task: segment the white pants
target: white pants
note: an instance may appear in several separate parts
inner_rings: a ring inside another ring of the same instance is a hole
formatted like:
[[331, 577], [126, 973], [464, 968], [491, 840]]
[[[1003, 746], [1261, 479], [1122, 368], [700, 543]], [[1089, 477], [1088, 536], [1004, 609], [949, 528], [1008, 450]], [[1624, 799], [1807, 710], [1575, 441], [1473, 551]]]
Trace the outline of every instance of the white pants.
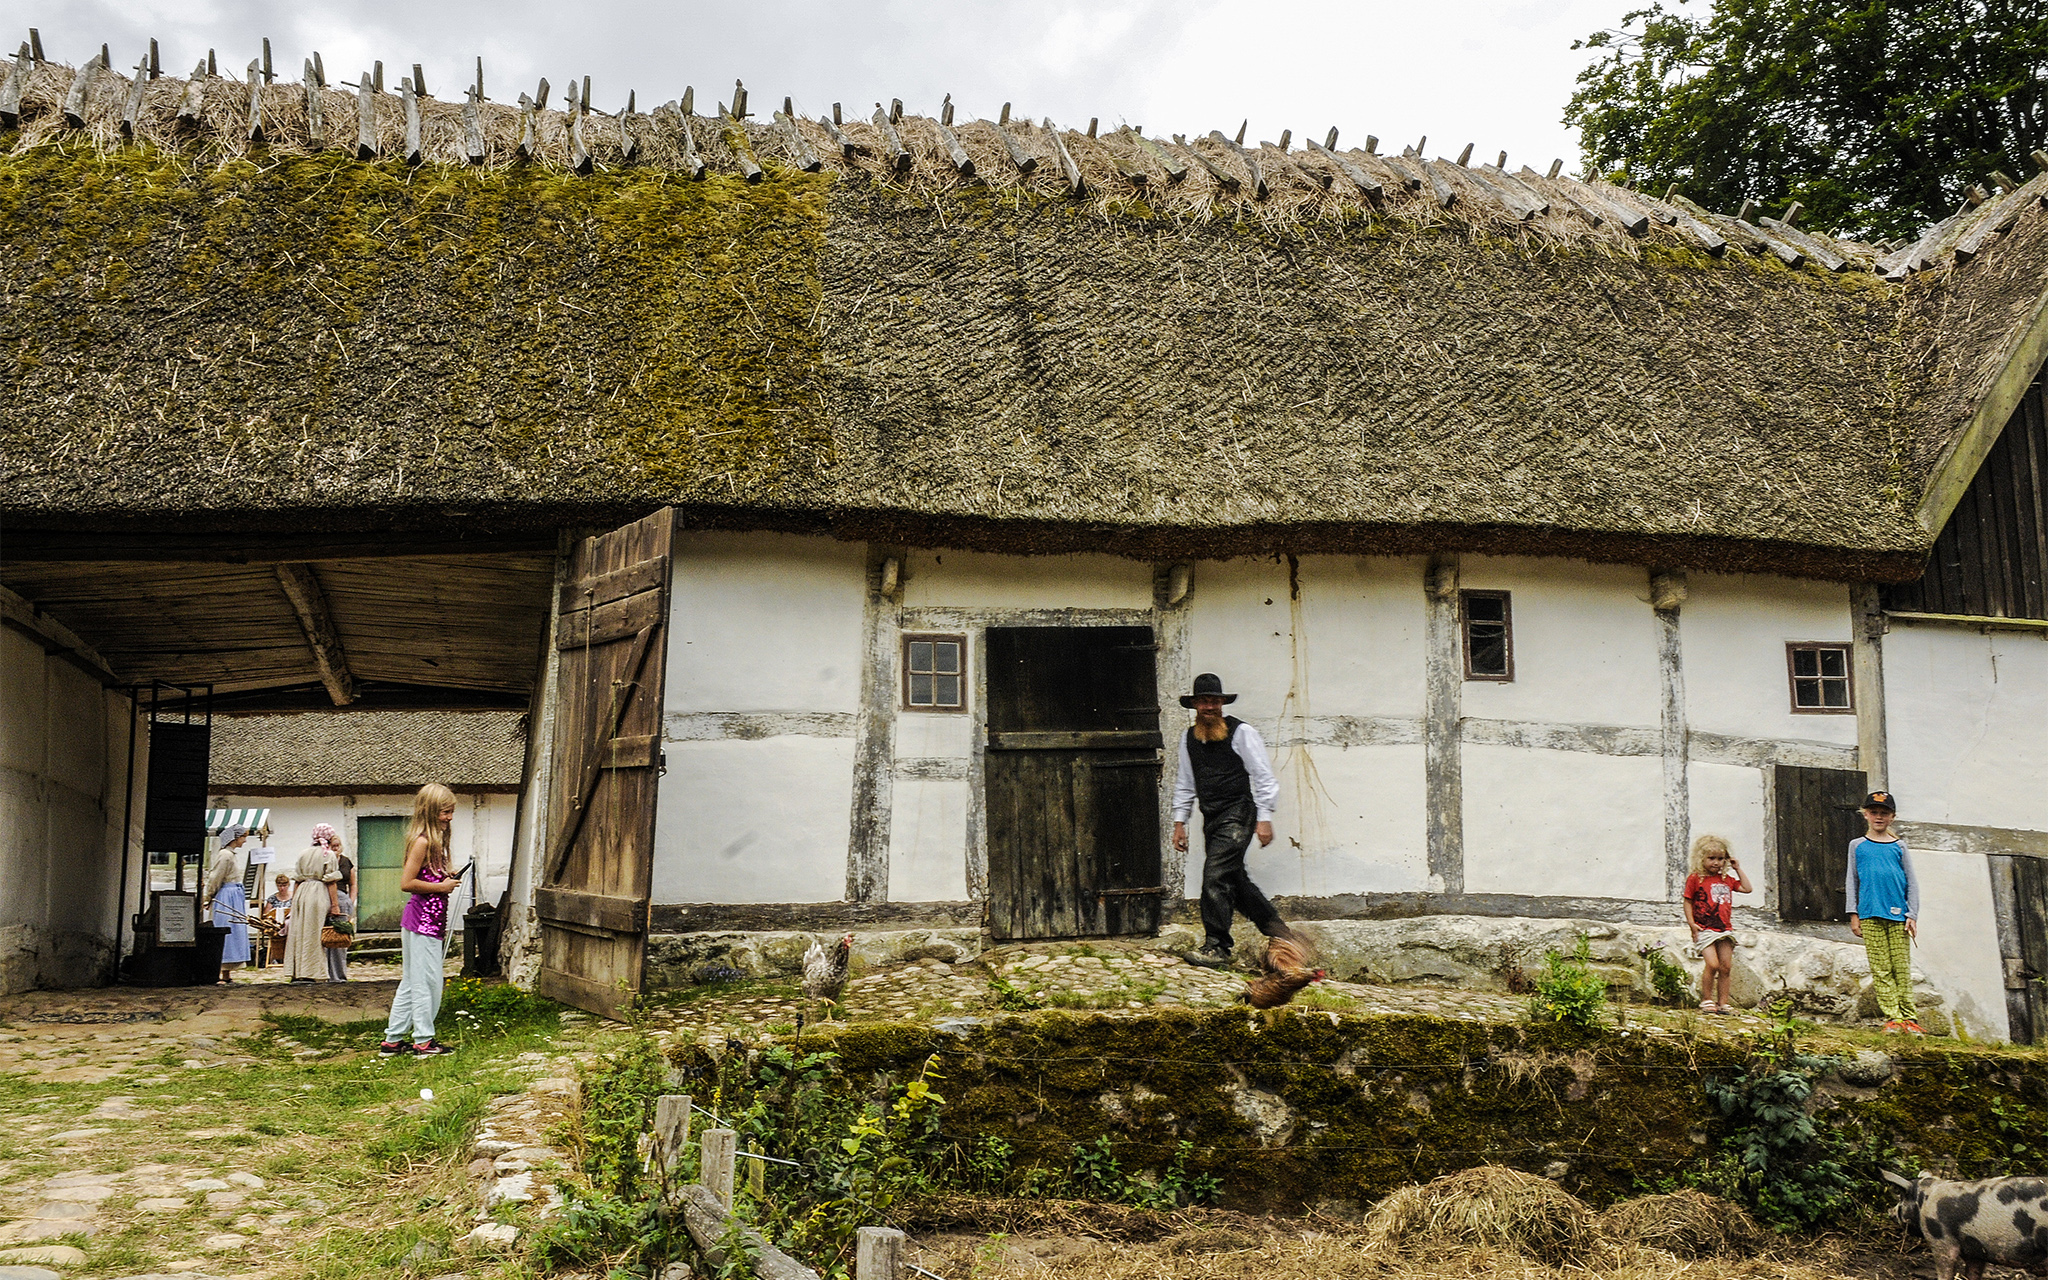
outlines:
[[410, 1036], [416, 1043], [431, 1040], [443, 995], [446, 939], [431, 937], [405, 929], [401, 933], [402, 972], [384, 1037], [387, 1042], [401, 1041]]

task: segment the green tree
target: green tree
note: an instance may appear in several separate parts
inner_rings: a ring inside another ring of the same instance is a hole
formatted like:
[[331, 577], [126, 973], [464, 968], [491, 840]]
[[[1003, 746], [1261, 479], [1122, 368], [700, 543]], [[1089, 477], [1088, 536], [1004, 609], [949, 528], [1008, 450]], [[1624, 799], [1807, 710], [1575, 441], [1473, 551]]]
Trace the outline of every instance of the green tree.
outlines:
[[1994, 170], [2020, 176], [2048, 132], [2048, 0], [1712, 0], [1711, 13], [1696, 17], [1660, 3], [1626, 14], [1619, 28], [1596, 33], [1574, 46], [1606, 51], [1582, 75], [1563, 119], [1578, 128], [1588, 171], [1626, 176], [1658, 191], [1671, 182], [1708, 207], [1733, 210], [1747, 197], [1773, 208], [1798, 199], [1816, 224], [1842, 233], [1905, 237], [1956, 210], [1968, 188]]

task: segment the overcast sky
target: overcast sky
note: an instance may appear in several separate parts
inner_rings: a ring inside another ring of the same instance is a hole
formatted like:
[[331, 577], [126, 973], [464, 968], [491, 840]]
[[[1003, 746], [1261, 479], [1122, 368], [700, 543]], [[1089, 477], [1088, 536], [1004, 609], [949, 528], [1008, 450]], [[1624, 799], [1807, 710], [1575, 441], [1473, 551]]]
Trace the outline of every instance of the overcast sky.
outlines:
[[801, 113], [819, 115], [837, 101], [865, 116], [878, 101], [901, 96], [908, 110], [935, 115], [942, 95], [952, 92], [961, 118], [994, 117], [1005, 100], [1020, 114], [1084, 128], [1089, 116], [1141, 125], [1154, 136], [1235, 129], [1248, 116], [1251, 139], [1276, 139], [1283, 128], [1318, 137], [1335, 124], [1350, 145], [1372, 133], [1394, 148], [1429, 136], [1429, 154], [1454, 154], [1468, 141], [1488, 160], [1505, 148], [1513, 165], [1577, 160], [1576, 140], [1559, 119], [1588, 53], [1570, 49], [1574, 39], [1617, 22], [1632, 0], [1179, 0], [1084, 0], [818, 3], [813, 0], [748, 0], [720, 5], [624, 0], [296, 0], [0, 0], [9, 50], [36, 25], [51, 59], [79, 63], [108, 41], [117, 67], [133, 66], [153, 35], [162, 42], [164, 69], [182, 75], [213, 46], [224, 73], [244, 67], [270, 36], [277, 73], [296, 80], [306, 55], [319, 49], [331, 80], [355, 76], [382, 58], [390, 87], [416, 61], [436, 96], [457, 97], [483, 56], [487, 96], [508, 101], [546, 75], [555, 85], [590, 75], [593, 106], [614, 111], [635, 88], [643, 111], [695, 84], [706, 109], [744, 78], [757, 115], [792, 95]]

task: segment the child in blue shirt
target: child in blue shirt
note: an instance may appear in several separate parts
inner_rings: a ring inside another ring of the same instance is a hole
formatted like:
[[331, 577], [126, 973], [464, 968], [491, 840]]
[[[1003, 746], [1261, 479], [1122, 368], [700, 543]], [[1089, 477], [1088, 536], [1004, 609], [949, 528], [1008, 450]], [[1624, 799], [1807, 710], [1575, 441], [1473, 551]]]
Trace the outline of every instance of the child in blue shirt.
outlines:
[[1845, 889], [1851, 930], [1863, 939], [1873, 978], [1875, 994], [1888, 1031], [1923, 1035], [1912, 999], [1911, 942], [1916, 936], [1920, 903], [1919, 888], [1907, 847], [1891, 829], [1896, 807], [1890, 792], [1870, 792], [1861, 808], [1868, 832], [1850, 844]]

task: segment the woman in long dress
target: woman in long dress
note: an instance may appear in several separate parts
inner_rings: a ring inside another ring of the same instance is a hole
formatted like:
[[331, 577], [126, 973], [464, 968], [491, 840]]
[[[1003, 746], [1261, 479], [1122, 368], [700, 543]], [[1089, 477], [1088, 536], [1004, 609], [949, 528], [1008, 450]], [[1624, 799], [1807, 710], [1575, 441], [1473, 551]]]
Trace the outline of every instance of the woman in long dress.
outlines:
[[330, 979], [322, 939], [323, 926], [329, 914], [338, 914], [337, 885], [341, 876], [336, 848], [337, 834], [331, 825], [323, 823], [314, 826], [312, 846], [300, 854], [291, 876], [294, 883], [285, 953], [285, 977], [290, 981], [322, 981]]
[[221, 832], [221, 843], [204, 884], [203, 895], [207, 902], [212, 924], [228, 929], [221, 955], [219, 985], [230, 985], [233, 971], [251, 960], [247, 897], [242, 880], [242, 860], [236, 849], [247, 839], [247, 828], [232, 824]]

